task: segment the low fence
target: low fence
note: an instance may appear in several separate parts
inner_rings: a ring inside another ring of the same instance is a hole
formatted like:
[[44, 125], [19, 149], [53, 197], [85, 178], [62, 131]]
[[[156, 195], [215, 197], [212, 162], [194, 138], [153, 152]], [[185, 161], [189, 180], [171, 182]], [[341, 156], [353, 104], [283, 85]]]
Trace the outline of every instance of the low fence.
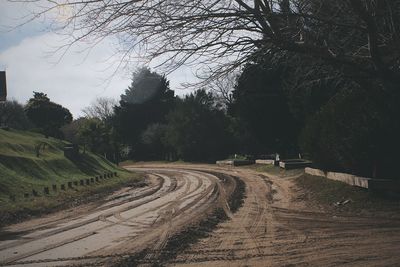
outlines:
[[393, 180], [387, 179], [376, 179], [358, 176], [350, 174], [345, 173], [331, 172], [325, 172], [319, 169], [307, 167], [305, 169], [305, 173], [310, 175], [322, 177], [329, 179], [343, 182], [350, 185], [368, 189], [368, 190], [379, 193], [383, 193], [395, 196], [397, 197], [400, 196], [400, 181]]
[[[33, 197], [46, 196], [51, 194], [51, 189], [53, 192], [64, 191], [65, 191], [77, 188], [79, 186], [88, 186], [92, 185], [96, 183], [100, 183], [102, 179], [103, 180], [108, 178], [112, 178], [118, 176], [116, 172], [108, 172], [110, 173], [105, 173], [92, 178], [84, 179], [69, 181], [59, 184], [51, 184], [51, 186], [42, 186], [44, 187], [40, 189], [36, 188], [33, 188], [30, 192], [26, 192], [23, 194], [23, 198], [26, 199]], [[16, 201], [17, 197], [16, 195], [10, 195], [9, 198], [12, 201]]]
[[322, 177], [327, 178], [333, 180], [340, 181], [353, 186], [356, 186], [369, 189], [369, 181], [372, 180], [371, 178], [361, 177], [350, 174], [345, 173], [331, 172], [325, 172], [319, 169], [317, 169], [309, 167], [305, 168], [305, 173], [310, 175]]

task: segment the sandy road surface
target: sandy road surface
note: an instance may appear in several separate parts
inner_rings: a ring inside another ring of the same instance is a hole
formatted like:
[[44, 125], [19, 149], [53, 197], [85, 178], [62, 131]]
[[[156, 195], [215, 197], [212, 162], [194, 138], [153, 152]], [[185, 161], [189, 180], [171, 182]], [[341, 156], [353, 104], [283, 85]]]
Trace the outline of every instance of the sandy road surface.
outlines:
[[203, 239], [179, 253], [176, 259], [169, 262], [169, 266], [322, 266], [400, 266], [400, 219], [369, 216], [341, 216], [326, 212], [310, 205], [301, 198], [302, 193], [295, 186], [293, 181], [294, 177], [289, 173], [276, 176], [272, 175], [267, 176], [247, 169], [236, 168], [232, 169], [201, 166], [193, 166], [193, 168], [210, 169], [239, 177], [246, 183], [246, 197], [243, 205], [235, 214], [229, 214], [230, 219], [218, 225], [208, 238]]
[[297, 189], [293, 182], [294, 177], [282, 175], [279, 177], [272, 175], [267, 176], [247, 169], [233, 168], [224, 168], [205, 166], [194, 166], [190, 168], [214, 170], [239, 177], [246, 183], [246, 191], [244, 204], [235, 214], [229, 214], [230, 219], [218, 225], [208, 238], [203, 239], [179, 253], [176, 259], [169, 262], [170, 266], [400, 266], [400, 222], [398, 218], [352, 215], [354, 216], [333, 214], [311, 205], [301, 197], [303, 193]]
[[138, 189], [125, 189], [115, 194], [101, 205], [92, 207], [81, 214], [75, 214], [73, 210], [71, 216], [62, 216], [58, 214], [30, 221], [3, 229], [3, 236], [0, 242], [0, 265], [11, 266], [59, 266], [75, 264], [86, 265], [102, 265], [112, 263], [124, 253], [130, 255], [150, 245], [153, 249], [162, 248], [169, 236], [186, 224], [195, 219], [216, 204], [221, 188], [219, 179], [212, 175], [195, 171], [147, 169], [149, 180], [151, 186]]
[[[149, 187], [138, 189], [124, 188], [99, 205], [66, 214], [57, 214], [11, 226], [6, 229], [7, 233], [0, 241], [0, 266], [32, 266], [111, 265], [146, 248], [149, 252], [141, 257], [146, 262], [157, 261], [158, 252], [163, 250], [171, 237], [190, 223], [201, 220], [207, 212], [218, 206], [223, 207], [229, 219], [219, 224], [208, 237], [180, 251], [176, 258], [163, 263], [173, 266], [354, 266], [400, 266], [400, 221], [395, 219], [353, 216], [336, 216], [311, 207], [299, 197], [301, 193], [294, 186], [292, 177], [285, 177], [266, 176], [250, 170], [235, 168], [221, 168], [210, 165], [156, 165], [135, 165], [134, 169], [148, 173]], [[235, 185], [234, 180], [228, 181], [213, 174], [217, 172], [240, 178], [246, 184], [244, 205], [235, 213], [230, 212], [227, 200]]]

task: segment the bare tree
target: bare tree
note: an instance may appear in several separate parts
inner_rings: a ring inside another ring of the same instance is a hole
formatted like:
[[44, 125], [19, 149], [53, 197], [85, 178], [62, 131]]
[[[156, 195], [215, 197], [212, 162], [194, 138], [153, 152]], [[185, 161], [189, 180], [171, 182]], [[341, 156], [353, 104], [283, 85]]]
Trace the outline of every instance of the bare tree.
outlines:
[[232, 93], [235, 88], [235, 87], [239, 74], [235, 72], [229, 72], [231, 73], [227, 73], [227, 75], [219, 77], [210, 81], [209, 82], [206, 88], [208, 90], [212, 92], [217, 98], [219, 103], [222, 104], [225, 109], [229, 104], [232, 104], [233, 100], [233, 93]]
[[89, 106], [83, 109], [82, 111], [85, 115], [86, 117], [91, 118], [97, 118], [103, 121], [104, 121], [108, 120], [112, 116], [114, 112], [114, 108], [118, 103], [115, 99], [111, 98], [103, 97], [99, 97]]
[[34, 15], [35, 19], [51, 12], [62, 13], [64, 20], [55, 24], [57, 29], [70, 34], [72, 40], [68, 45], [93, 38], [97, 41], [109, 36], [118, 36], [124, 63], [128, 62], [132, 56], [145, 54], [149, 60], [156, 58], [167, 70], [173, 70], [184, 64], [203, 64], [209, 68], [212, 77], [216, 78], [240, 66], [245, 62], [264, 54], [285, 51], [312, 56], [334, 66], [355, 70], [365, 76], [378, 78], [395, 82], [399, 82], [400, 38], [400, 0], [218, 0], [47, 0], [12, 0], [26, 2], [46, 2], [45, 8]]

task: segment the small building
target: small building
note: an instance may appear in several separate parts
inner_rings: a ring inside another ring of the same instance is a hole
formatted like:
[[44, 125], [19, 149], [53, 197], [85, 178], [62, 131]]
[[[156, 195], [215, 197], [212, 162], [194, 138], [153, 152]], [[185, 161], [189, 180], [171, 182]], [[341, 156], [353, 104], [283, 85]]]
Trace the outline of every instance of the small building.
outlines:
[[6, 101], [7, 95], [6, 77], [6, 72], [4, 71], [0, 71], [0, 101]]

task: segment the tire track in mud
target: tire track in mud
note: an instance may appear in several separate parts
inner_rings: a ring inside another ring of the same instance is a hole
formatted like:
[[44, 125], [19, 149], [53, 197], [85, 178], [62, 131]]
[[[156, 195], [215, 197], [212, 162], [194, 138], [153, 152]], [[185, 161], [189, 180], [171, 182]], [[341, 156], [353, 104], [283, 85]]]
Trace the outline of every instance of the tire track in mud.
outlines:
[[[99, 220], [106, 220], [106, 218], [112, 216], [112, 213], [107, 213], [100, 215], [91, 219], [80, 222], [75, 224], [50, 231], [44, 233], [34, 237], [23, 240], [17, 241], [12, 243], [8, 243], [4, 245], [0, 245], [0, 251], [11, 248], [15, 247], [21, 244], [25, 244], [27, 242], [32, 242], [44, 238], [61, 233], [89, 224], [95, 222]], [[154, 194], [162, 188], [162, 182], [160, 185], [149, 191], [139, 196], [132, 197], [132, 201], [137, 200], [143, 197]], [[95, 211], [101, 211], [106, 210], [110, 208], [118, 206], [117, 203]], [[135, 205], [123, 208], [127, 210], [138, 206]], [[127, 201], [123, 201], [121, 204], [129, 203]], [[148, 202], [143, 202], [145, 203], [140, 203], [140, 205], [146, 204]], [[43, 229], [45, 227], [41, 226], [39, 229]], [[37, 229], [32, 229], [32, 231], [39, 230]]]
[[118, 263], [116, 266], [134, 266], [142, 264], [151, 264], [159, 266], [169, 263], [180, 262], [176, 260], [177, 254], [185, 251], [186, 247], [197, 242], [201, 239], [206, 237], [222, 222], [230, 219], [230, 216], [242, 206], [244, 197], [245, 188], [245, 184], [241, 181], [239, 177], [213, 171], [198, 171], [201, 173], [205, 173], [214, 176], [224, 183], [231, 183], [228, 193], [221, 194], [221, 187], [215, 187], [215, 190], [219, 189], [219, 199], [217, 202], [220, 204], [214, 208], [209, 215], [198, 222], [186, 227], [169, 238], [165, 244], [164, 248], [153, 249], [143, 251], [142, 254], [134, 255], [129, 258]]
[[[395, 218], [381, 218], [363, 215], [338, 215], [319, 210], [315, 210], [304, 200], [299, 201], [298, 194], [303, 193], [293, 188], [293, 180], [296, 176], [270, 177], [266, 176], [260, 177], [258, 173], [250, 170], [240, 169], [225, 169], [214, 167], [209, 169], [218, 169], [225, 173], [238, 175], [251, 190], [247, 190], [244, 205], [231, 219], [220, 224], [218, 228], [203, 240], [178, 253], [177, 257], [168, 261], [166, 265], [181, 266], [274, 266], [397, 266], [400, 261], [400, 221]], [[236, 239], [241, 240], [236, 245], [231, 242]], [[247, 221], [249, 227], [242, 228]]]
[[[39, 240], [76, 229], [79, 229], [91, 223], [99, 221], [108, 224], [89, 232], [72, 237], [74, 238], [65, 239], [61, 242], [54, 243], [20, 254], [10, 256], [0, 262], [0, 266], [9, 266], [17, 264], [21, 265], [25, 264], [32, 265], [45, 262], [54, 264], [58, 262], [71, 261], [79, 261], [85, 259], [81, 257], [67, 257], [32, 259], [32, 256], [39, 255], [44, 252], [49, 252], [55, 249], [71, 243], [78, 242], [82, 239], [95, 235], [105, 229], [128, 222], [127, 227], [132, 227], [131, 223], [135, 223], [136, 227], [141, 222], [131, 221], [135, 217], [139, 217], [143, 215], [150, 214], [150, 220], [153, 212], [159, 211], [159, 215], [149, 224], [151, 228], [155, 227], [164, 227], [164, 232], [163, 237], [157, 247], [161, 248], [164, 247], [170, 235], [169, 230], [172, 225], [172, 219], [187, 212], [196, 214], [194, 210], [200, 204], [207, 207], [213, 203], [218, 193], [215, 180], [211, 177], [203, 177], [204, 175], [200, 173], [178, 171], [174, 178], [174, 172], [170, 172], [163, 170], [156, 174], [164, 180], [168, 179], [172, 180], [179, 179], [179, 183], [171, 183], [167, 189], [162, 194], [158, 192], [163, 186], [164, 182], [155, 190], [149, 196], [147, 200], [131, 205], [125, 205], [123, 208], [116, 211], [107, 211], [111, 208], [116, 208], [129, 202], [125, 199], [120, 203], [111, 203], [100, 208], [105, 213], [90, 219], [52, 230], [37, 235], [29, 240], [19, 240], [11, 243], [1, 244], [0, 254], [6, 250], [12, 248], [17, 250], [20, 245]], [[168, 199], [169, 194], [173, 199], [166, 203], [162, 203], [152, 209], [146, 209], [129, 217], [124, 217], [122, 213], [158, 201], [162, 198]], [[108, 257], [105, 253], [97, 255], [87, 255], [87, 259], [110, 258], [114, 258], [115, 253], [111, 253]], [[136, 196], [132, 198], [127, 198], [137, 200], [141, 196]], [[118, 221], [111, 221], [107, 218], [114, 218]], [[99, 208], [94, 211], [99, 213]], [[203, 182], [208, 181], [205, 186]], [[101, 250], [96, 252], [101, 253]]]
[[[5, 246], [0, 247], [0, 254], [3, 250], [16, 247], [20, 245], [33, 242], [50, 237], [79, 228], [84, 227], [93, 223], [100, 221], [108, 222], [107, 218], [108, 218], [114, 215], [114, 212], [106, 212], [106, 213], [81, 222], [77, 223], [58, 229], [52, 230], [29, 239], [21, 240], [14, 243], [3, 245]], [[61, 242], [54, 243], [37, 249], [33, 249], [32, 251], [8, 258], [5, 263], [0, 262], [0, 264], [10, 264], [29, 257], [48, 251], [53, 250], [60, 247], [83, 239], [95, 235], [99, 231], [111, 227], [117, 223], [114, 222], [109, 223], [109, 224], [99, 228], [95, 229], [97, 231], [91, 231], [76, 236], [72, 238], [67, 238]], [[159, 196], [158, 195], [153, 198], [125, 207], [119, 210], [119, 212], [123, 212], [146, 204], [157, 198], [168, 193], [172, 191], [176, 188], [176, 183], [172, 182], [170, 187], [164, 192]], [[140, 196], [133, 197], [133, 201], [145, 197], [153, 195], [159, 191], [160, 191], [166, 178], [159, 175], [155, 175], [162, 179], [160, 185], [155, 187], [153, 190], [149, 190]], [[110, 208], [118, 207], [118, 204], [114, 203], [114, 204], [108, 206], [100, 209], [104, 211]], [[126, 201], [122, 201], [121, 205], [128, 203], [130, 203]], [[100, 212], [97, 209], [96, 212]]]
[[[237, 168], [221, 168], [209, 165], [160, 165], [139, 167], [134, 169], [175, 178], [177, 182], [175, 189], [167, 194], [164, 203], [156, 197], [154, 205], [138, 208], [135, 214], [144, 213], [137, 219], [128, 212], [115, 212], [109, 218], [114, 225], [128, 223], [120, 226], [139, 228], [143, 230], [136, 236], [125, 236], [125, 241], [112, 250], [100, 249], [83, 255], [71, 257], [44, 257], [37, 259], [28, 258], [18, 261], [19, 265], [32, 266], [52, 266], [57, 263], [67, 266], [107, 266], [166, 265], [194, 267], [202, 265], [225, 266], [387, 266], [397, 266], [400, 261], [400, 220], [391, 218], [362, 216], [340, 216], [308, 208], [305, 201], [297, 197], [300, 192], [291, 189], [293, 177], [287, 175], [283, 177], [261, 175], [254, 171]], [[242, 187], [242, 197], [234, 195]]]
[[[209, 241], [207, 241], [205, 247], [215, 247], [207, 250], [208, 256], [204, 257], [200, 260], [197, 253], [193, 251], [201, 251], [203, 246], [195, 246], [192, 250], [196, 256], [188, 258], [185, 255], [183, 260], [179, 258], [172, 263], [187, 262], [218, 261], [239, 258], [233, 253], [240, 251], [246, 252], [246, 255], [258, 255], [258, 257], [264, 257], [265, 255], [262, 250], [262, 245], [258, 237], [259, 226], [265, 221], [266, 209], [267, 203], [260, 200], [258, 195], [254, 193], [255, 188], [247, 183], [246, 186], [246, 196], [244, 205], [240, 213], [235, 216], [231, 216], [230, 221], [222, 225], [223, 229], [235, 229], [236, 234], [222, 234], [224, 238], [219, 237], [222, 231], [214, 233]], [[252, 257], [240, 257], [243, 260], [242, 265], [247, 265], [247, 259]], [[225, 228], [224, 225], [228, 225], [233, 224], [232, 228]], [[222, 249], [228, 246], [235, 249]], [[253, 246], [248, 246], [249, 242]], [[238, 215], [240, 219], [237, 220]]]

